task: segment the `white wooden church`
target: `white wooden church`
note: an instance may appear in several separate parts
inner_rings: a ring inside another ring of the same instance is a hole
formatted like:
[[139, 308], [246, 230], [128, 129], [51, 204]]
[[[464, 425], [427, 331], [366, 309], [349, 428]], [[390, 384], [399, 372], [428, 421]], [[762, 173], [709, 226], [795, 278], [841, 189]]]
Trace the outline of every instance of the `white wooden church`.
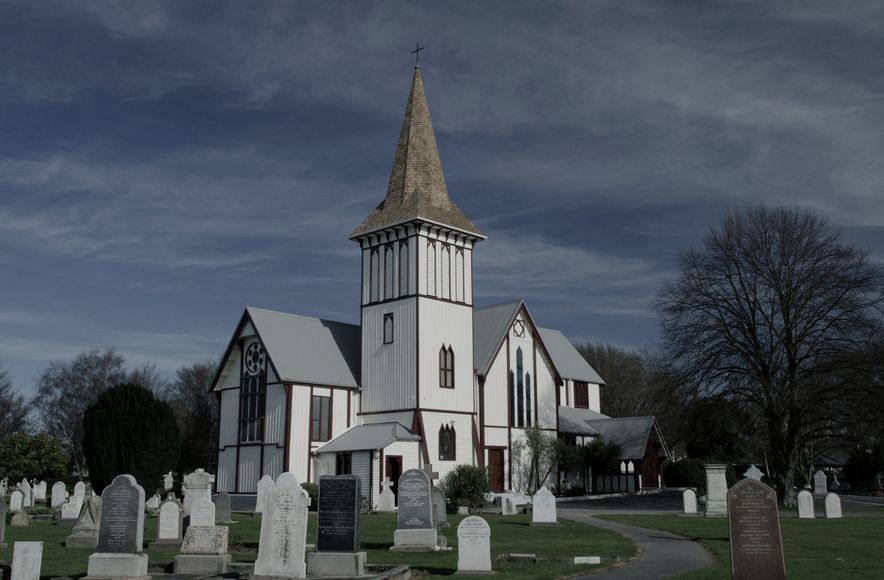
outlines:
[[374, 504], [385, 477], [395, 482], [404, 470], [429, 465], [442, 477], [461, 463], [487, 467], [493, 491], [527, 489], [528, 472], [523, 441], [525, 427], [536, 425], [550, 436], [580, 443], [602, 436], [621, 445], [624, 475], [613, 479], [598, 478], [594, 485], [599, 491], [660, 486], [660, 462], [669, 455], [653, 417], [610, 418], [600, 413], [600, 391], [605, 383], [560, 332], [538, 327], [521, 299], [477, 309], [473, 304], [473, 250], [485, 237], [449, 197], [420, 74], [416, 66], [386, 196], [350, 236], [362, 251], [361, 320], [360, 326], [256, 308], [246, 307], [226, 350], [212, 386], [221, 403], [216, 489], [233, 494], [254, 494], [260, 477], [290, 471], [301, 481], [317, 481], [320, 475], [349, 473], [361, 476], [363, 493]]

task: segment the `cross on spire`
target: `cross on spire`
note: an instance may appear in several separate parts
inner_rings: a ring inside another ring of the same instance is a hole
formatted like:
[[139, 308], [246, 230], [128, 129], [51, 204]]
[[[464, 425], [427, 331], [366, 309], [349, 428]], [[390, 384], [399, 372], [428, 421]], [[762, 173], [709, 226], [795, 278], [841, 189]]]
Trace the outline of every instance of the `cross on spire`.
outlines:
[[415, 50], [411, 52], [411, 54], [415, 54], [416, 59], [415, 66], [419, 68], [419, 52], [425, 48], [420, 46], [419, 42], [416, 43], [416, 48]]

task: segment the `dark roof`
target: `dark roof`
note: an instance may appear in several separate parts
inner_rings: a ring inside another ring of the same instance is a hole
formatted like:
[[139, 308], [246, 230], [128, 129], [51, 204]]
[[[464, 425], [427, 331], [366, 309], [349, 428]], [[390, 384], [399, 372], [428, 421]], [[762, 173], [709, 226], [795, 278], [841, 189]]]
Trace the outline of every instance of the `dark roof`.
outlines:
[[558, 408], [558, 432], [574, 435], [599, 436], [599, 431], [590, 425], [588, 418], [590, 414], [595, 414], [601, 417], [606, 417], [587, 409], [578, 409], [562, 406]]
[[449, 197], [420, 74], [420, 67], [415, 67], [414, 75], [397, 146], [386, 197], [352, 233], [351, 239], [394, 225], [416, 220], [421, 220], [443, 225], [483, 238], [480, 231], [453, 202]]
[[[620, 459], [628, 460], [643, 458], [647, 443], [653, 432], [657, 437], [662, 449], [662, 455], [668, 458], [670, 454], [653, 416], [630, 417], [612, 418], [589, 409], [577, 409], [559, 406], [558, 410], [559, 424], [559, 430], [563, 432], [578, 435], [597, 435], [605, 440], [616, 444], [620, 447], [621, 455]], [[584, 424], [596, 432], [584, 432]]]
[[473, 327], [474, 365], [478, 373], [482, 376], [486, 375], [500, 346], [523, 302], [520, 299], [486, 307], [473, 309]]
[[324, 453], [382, 449], [396, 441], [420, 441], [422, 437], [410, 433], [407, 428], [397, 422], [386, 422], [358, 425], [353, 427], [343, 433], [317, 449], [316, 453]]
[[594, 383], [603, 385], [606, 383], [574, 346], [560, 331], [542, 328], [537, 329], [552, 359], [554, 365], [563, 379], [569, 379]]

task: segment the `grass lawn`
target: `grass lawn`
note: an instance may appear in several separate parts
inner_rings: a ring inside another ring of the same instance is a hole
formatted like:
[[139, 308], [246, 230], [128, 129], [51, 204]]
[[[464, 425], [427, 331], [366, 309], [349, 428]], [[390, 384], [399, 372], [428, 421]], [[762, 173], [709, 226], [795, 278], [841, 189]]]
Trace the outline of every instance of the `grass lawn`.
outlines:
[[[841, 519], [800, 520], [796, 518], [781, 518], [781, 526], [788, 578], [825, 579], [884, 578], [884, 517], [846, 517]], [[683, 580], [721, 579], [730, 577], [730, 552], [727, 518], [715, 518], [643, 515], [605, 515], [604, 519], [646, 528], [666, 530], [699, 541], [713, 551], [717, 560], [712, 567], [679, 576]]]
[[[529, 516], [499, 516], [489, 515], [485, 518], [491, 526], [492, 560], [498, 578], [553, 578], [585, 572], [598, 566], [545, 563], [534, 565], [519, 565], [494, 562], [494, 556], [503, 553], [534, 553], [540, 558], [587, 556], [627, 559], [635, 555], [635, 547], [629, 540], [612, 532], [566, 520], [557, 527], [531, 527]], [[430, 575], [453, 575], [457, 566], [457, 552], [415, 553], [389, 552], [397, 520], [395, 514], [372, 514], [361, 517], [362, 548], [367, 551], [369, 564], [407, 564]], [[0, 551], [0, 560], [10, 562], [12, 558], [12, 546], [15, 541], [44, 541], [42, 577], [85, 575], [90, 549], [69, 549], [64, 547], [64, 540], [71, 532], [72, 527], [61, 527], [53, 523], [36, 521], [27, 527], [7, 527], [6, 541], [10, 547]], [[230, 551], [235, 562], [251, 562], [256, 560], [261, 518], [254, 515], [234, 513], [236, 524], [230, 525]], [[144, 549], [149, 556], [151, 568], [173, 563], [176, 551]], [[449, 516], [452, 526], [444, 531], [450, 546], [457, 547], [456, 526], [462, 516]], [[145, 520], [145, 547], [155, 538], [157, 519], [151, 518]], [[308, 528], [308, 544], [315, 541], [315, 514], [311, 513]]]

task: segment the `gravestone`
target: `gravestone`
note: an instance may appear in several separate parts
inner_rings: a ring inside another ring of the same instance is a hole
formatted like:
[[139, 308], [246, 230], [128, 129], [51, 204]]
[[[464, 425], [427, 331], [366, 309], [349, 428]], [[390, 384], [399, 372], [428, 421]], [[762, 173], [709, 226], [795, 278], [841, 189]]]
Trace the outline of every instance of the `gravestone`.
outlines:
[[432, 489], [433, 512], [434, 520], [437, 526], [441, 526], [448, 527], [447, 518], [447, 512], [446, 499], [443, 491], [438, 487], [434, 485]]
[[485, 520], [477, 516], [468, 516], [462, 520], [457, 530], [458, 542], [458, 574], [487, 574], [491, 572], [490, 546], [491, 531], [489, 526]]
[[746, 478], [753, 479], [757, 481], [761, 481], [763, 476], [763, 472], [754, 465], [752, 465], [744, 472], [743, 476]]
[[264, 475], [257, 484], [257, 491], [255, 513], [263, 513], [265, 509], [267, 498], [269, 494], [274, 487], [274, 482], [271, 476], [267, 475]]
[[50, 507], [53, 509], [60, 509], [66, 500], [66, 487], [63, 481], [56, 481], [51, 488]]
[[392, 483], [389, 478], [385, 478], [383, 484], [383, 491], [379, 494], [378, 505], [378, 512], [391, 512], [395, 511], [395, 495], [392, 490]]
[[686, 489], [683, 493], [683, 510], [684, 514], [689, 515], [697, 515], [697, 499], [695, 490], [691, 489]]
[[728, 519], [730, 534], [731, 564], [731, 579], [736, 580], [753, 580], [761, 578], [768, 580], [786, 579], [786, 575], [776, 494], [774, 490], [767, 485], [753, 479], [747, 478], [734, 485], [727, 493]]
[[256, 580], [268, 580], [281, 577], [288, 578], [304, 578], [306, 574], [306, 564], [304, 556], [307, 528], [307, 508], [310, 500], [307, 492], [301, 487], [293, 474], [286, 472], [281, 474], [268, 495], [262, 519], [258, 553], [254, 571], [251, 577]]
[[506, 495], [501, 497], [501, 511], [502, 515], [515, 515], [519, 512], [514, 499], [510, 495]]
[[21, 491], [15, 489], [10, 496], [9, 511], [13, 514], [23, 510], [23, 495]]
[[224, 492], [222, 492], [213, 496], [213, 503], [215, 504], [216, 512], [216, 524], [220, 523], [229, 524], [234, 523], [231, 517], [231, 500], [230, 495]]
[[30, 521], [28, 516], [26, 512], [21, 511], [12, 515], [10, 525], [14, 527], [20, 527], [29, 526]]
[[65, 546], [71, 548], [96, 548], [101, 518], [101, 497], [97, 496], [89, 496], [84, 502], [82, 508], [71, 535], [66, 538]]
[[7, 478], [3, 478], [0, 482], [0, 498], [4, 497], [7, 495], [8, 489], [8, 480]]
[[727, 512], [727, 496], [726, 465], [722, 464], [705, 464], [707, 496], [705, 516], [724, 516]]
[[196, 499], [203, 498], [211, 501], [211, 487], [215, 480], [215, 476], [206, 472], [202, 467], [189, 474], [184, 476], [182, 489], [184, 490], [184, 512], [185, 516], [191, 515], [190, 508], [192, 504]]
[[231, 559], [228, 549], [229, 528], [215, 525], [215, 506], [211, 500], [202, 497], [194, 500], [191, 506], [190, 524], [185, 533], [181, 548], [181, 553], [175, 557], [174, 566], [174, 574], [191, 575], [217, 575], [225, 573]]
[[20, 483], [18, 487], [22, 494], [22, 507], [26, 509], [33, 506], [33, 490], [30, 484], [27, 479], [23, 479]]
[[85, 498], [86, 494], [86, 487], [84, 482], [78, 481], [74, 487], [74, 496], [77, 496], [81, 498], [81, 500]]
[[429, 551], [437, 549], [438, 540], [437, 531], [433, 524], [433, 510], [431, 492], [431, 482], [429, 476], [423, 471], [415, 469], [409, 469], [402, 474], [397, 485], [399, 502], [398, 517], [398, 528], [394, 533], [394, 545], [390, 550], [417, 551]]
[[534, 495], [532, 501], [532, 525], [558, 525], [557, 518], [557, 510], [555, 498], [551, 492], [543, 485]]
[[0, 550], [6, 549], [7, 545], [5, 542], [6, 517], [8, 509], [6, 504], [1, 494], [0, 497]]
[[15, 542], [13, 550], [13, 556], [10, 580], [40, 580], [43, 546], [43, 541], [29, 541], [27, 542]]
[[827, 481], [826, 476], [824, 472], [819, 470], [813, 475], [814, 485], [814, 495], [821, 496], [825, 496], [827, 492]]
[[147, 510], [154, 511], [158, 509], [160, 505], [161, 499], [159, 494], [155, 494], [145, 502], [145, 507]]
[[317, 521], [316, 552], [307, 553], [307, 573], [311, 576], [362, 576], [365, 572], [366, 552], [360, 552], [359, 523], [361, 496], [361, 480], [358, 476], [348, 475], [320, 477]]
[[[842, 510], [840, 498], [837, 494], [830, 492], [825, 496], [825, 513], [827, 519], [836, 519], [842, 517]], [[0, 541], [2, 541], [1, 537]]]
[[97, 551], [89, 557], [87, 578], [148, 578], [148, 557], [143, 551], [144, 512], [145, 494], [132, 475], [124, 474], [116, 477], [111, 484], [105, 488], [101, 495], [101, 511], [97, 547]]
[[64, 525], [74, 525], [78, 520], [84, 502], [84, 498], [76, 495], [69, 497], [67, 502], [62, 505], [59, 524]]
[[174, 479], [171, 471], [163, 477], [164, 487], [164, 491], [168, 492], [173, 489], [174, 483]]
[[183, 526], [183, 506], [178, 500], [170, 497], [161, 504], [159, 509], [156, 541], [150, 544], [151, 549], [173, 549], [178, 550], [181, 546], [183, 538], [182, 534]]
[[41, 481], [33, 486], [33, 499], [34, 503], [39, 501], [45, 503], [47, 498], [47, 481]]
[[797, 499], [798, 503], [798, 510], [799, 518], [807, 519], [811, 519], [815, 517], [815, 512], [812, 494], [808, 490], [803, 490], [798, 493]]

